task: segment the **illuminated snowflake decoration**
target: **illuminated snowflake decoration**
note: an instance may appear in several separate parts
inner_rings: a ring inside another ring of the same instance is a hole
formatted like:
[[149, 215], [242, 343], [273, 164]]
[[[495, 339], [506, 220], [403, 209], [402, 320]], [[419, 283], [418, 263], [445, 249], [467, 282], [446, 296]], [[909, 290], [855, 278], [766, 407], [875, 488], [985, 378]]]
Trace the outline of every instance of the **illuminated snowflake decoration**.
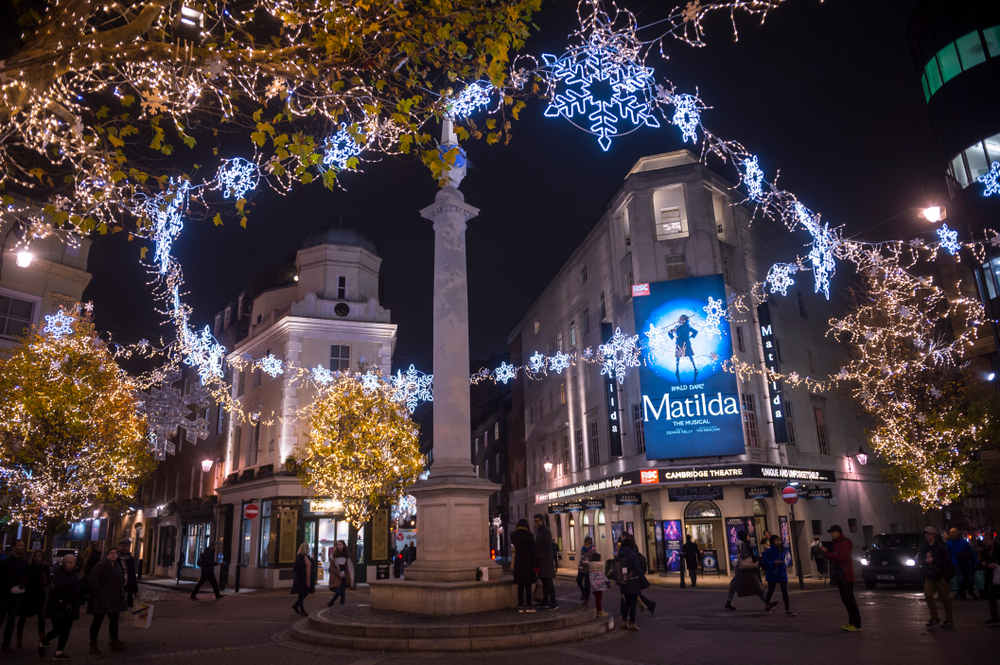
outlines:
[[697, 129], [700, 124], [700, 112], [702, 105], [698, 97], [690, 94], [675, 95], [672, 100], [675, 110], [671, 122], [682, 131], [682, 139], [685, 143], [689, 140], [697, 144]]
[[539, 352], [535, 352], [529, 359], [528, 367], [531, 372], [536, 374], [545, 372], [546, 358]]
[[931, 387], [929, 391], [932, 395], [932, 396], [936, 398], [940, 398], [942, 396], [942, 392], [937, 388], [935, 387]]
[[405, 374], [398, 370], [396, 376], [391, 378], [392, 387], [394, 391], [393, 398], [397, 401], [405, 403], [411, 415], [418, 406], [424, 402], [433, 401], [433, 375], [428, 375], [415, 369], [412, 363]]
[[73, 324], [75, 321], [75, 317], [69, 316], [61, 308], [55, 315], [45, 315], [46, 324], [42, 333], [52, 336], [54, 339], [59, 340], [73, 333]]
[[152, 198], [138, 197], [133, 212], [140, 217], [147, 219], [152, 223], [151, 239], [155, 246], [153, 261], [158, 267], [159, 274], [163, 275], [167, 273], [171, 259], [172, 244], [183, 228], [182, 215], [185, 209], [191, 182], [184, 180], [175, 184], [171, 179], [171, 189]]
[[667, 329], [664, 327], [659, 327], [651, 323], [648, 330], [644, 334], [647, 338], [648, 357], [651, 361], [655, 361], [658, 357], [665, 356], [669, 353], [669, 347], [670, 341]]
[[798, 383], [800, 380], [800, 375], [796, 372], [792, 371], [788, 376], [789, 381], [793, 383]]
[[320, 365], [310, 370], [313, 381], [322, 386], [326, 386], [332, 382], [334, 378], [333, 373], [328, 369]]
[[559, 374], [564, 370], [568, 368], [570, 364], [570, 358], [569, 354], [563, 353], [557, 350], [556, 354], [549, 358], [549, 369]]
[[795, 203], [794, 209], [796, 218], [813, 237], [813, 242], [808, 256], [810, 261], [814, 277], [814, 293], [822, 292], [828, 301], [830, 297], [830, 281], [836, 270], [835, 250], [840, 243], [839, 233], [835, 229], [831, 230], [828, 224], [821, 225], [813, 213], [799, 203]]
[[591, 347], [587, 347], [587, 348], [583, 350], [582, 354], [585, 359], [587, 360], [591, 360], [594, 356], [594, 352], [592, 348]]
[[169, 100], [160, 93], [159, 89], [154, 87], [150, 90], [142, 92], [142, 100], [139, 105], [149, 113], [154, 115], [168, 112], [168, 106]]
[[940, 246], [952, 255], [957, 255], [961, 247], [957, 239], [958, 234], [957, 230], [953, 230], [948, 227], [947, 224], [943, 224], [937, 231], [937, 235], [941, 238]]
[[837, 375], [837, 379], [842, 380], [847, 380], [849, 377], [849, 372], [845, 367], [841, 367]]
[[323, 164], [328, 167], [332, 167], [341, 170], [348, 168], [348, 161], [362, 152], [364, 146], [358, 143], [350, 132], [343, 126], [331, 137], [327, 140], [324, 150]]
[[226, 160], [220, 167], [216, 177], [219, 186], [223, 191], [224, 198], [243, 199], [247, 191], [255, 189], [259, 181], [259, 169], [255, 164], [242, 158], [235, 158], [230, 160]]
[[203, 384], [210, 380], [213, 376], [220, 379], [224, 377], [223, 365], [226, 348], [218, 343], [210, 331], [210, 327], [206, 326], [200, 335], [196, 335], [186, 329], [184, 337], [186, 354], [185, 363], [195, 367]]
[[786, 297], [788, 288], [794, 285], [794, 281], [790, 276], [799, 270], [797, 264], [775, 264], [769, 270], [765, 280], [769, 292], [774, 293], [779, 293]]
[[636, 367], [640, 364], [638, 343], [639, 335], [629, 336], [624, 334], [617, 327], [614, 335], [607, 343], [599, 346], [599, 352], [602, 357], [602, 375], [606, 375], [622, 384], [629, 368]]
[[447, 113], [451, 118], [466, 118], [479, 108], [488, 106], [491, 100], [490, 96], [494, 89], [491, 83], [487, 81], [480, 81], [469, 84], [465, 87], [457, 98], [449, 103]]
[[916, 420], [921, 423], [926, 423], [927, 419], [926, 415], [922, 413], [918, 413], [916, 417]]
[[743, 163], [745, 168], [744, 181], [747, 187], [748, 195], [752, 200], [759, 201], [763, 196], [763, 181], [764, 175], [759, 165], [757, 155], [751, 158], [745, 159]]
[[362, 389], [365, 394], [371, 394], [378, 390], [381, 383], [381, 379], [375, 372], [369, 371], [361, 376], [361, 381]]
[[273, 378], [284, 373], [284, 370], [282, 361], [270, 353], [268, 355], [257, 362], [259, 368]]
[[514, 366], [503, 361], [500, 366], [493, 372], [493, 377], [494, 381], [502, 383], [505, 385], [511, 380], [516, 379], [517, 373], [517, 368]]
[[210, 78], [215, 78], [224, 73], [227, 67], [226, 62], [217, 54], [206, 60], [203, 70]]
[[988, 197], [993, 195], [1000, 194], [1000, 161], [993, 161], [988, 171], [976, 180], [981, 183], [985, 186], [983, 195]]
[[392, 513], [392, 518], [398, 522], [404, 522], [411, 519], [416, 515], [417, 507], [417, 503], [416, 499], [413, 495], [407, 494], [398, 500], [398, 502], [393, 506]]
[[186, 395], [179, 389], [172, 386], [180, 377], [176, 371], [166, 375], [160, 388], [152, 388], [148, 395], [141, 395], [144, 411], [146, 415], [149, 428], [150, 451], [154, 453], [155, 458], [161, 461], [165, 459], [166, 454], [174, 454], [176, 446], [167, 439], [177, 435], [179, 427], [185, 429], [185, 440], [194, 444], [199, 439], [207, 439], [209, 432], [209, 423], [204, 417], [190, 418], [192, 408], [196, 414], [210, 407], [213, 402], [210, 391], [204, 386], [200, 384], [191, 385]]
[[[636, 24], [631, 14], [622, 12], [628, 19], [628, 26], [615, 31], [607, 15], [595, 5], [593, 13], [577, 34], [583, 38], [583, 44], [571, 49], [559, 57], [543, 53], [542, 58], [552, 77], [554, 93], [543, 115], [550, 118], [563, 117], [578, 127], [597, 136], [603, 150], [608, 151], [613, 137], [630, 133], [644, 126], [659, 128], [659, 122], [651, 113], [650, 95], [654, 69], [643, 66], [640, 57], [640, 44], [635, 34]], [[565, 88], [558, 92], [559, 83]]]
[[287, 88], [287, 81], [283, 78], [278, 77], [272, 80], [272, 81], [267, 87], [265, 91], [266, 99], [270, 99], [273, 97], [281, 97], [285, 92]]
[[725, 301], [721, 299], [716, 300], [709, 296], [708, 303], [703, 309], [706, 314], [706, 321], [702, 332], [710, 338], [722, 334], [721, 327], [722, 319], [726, 317]]

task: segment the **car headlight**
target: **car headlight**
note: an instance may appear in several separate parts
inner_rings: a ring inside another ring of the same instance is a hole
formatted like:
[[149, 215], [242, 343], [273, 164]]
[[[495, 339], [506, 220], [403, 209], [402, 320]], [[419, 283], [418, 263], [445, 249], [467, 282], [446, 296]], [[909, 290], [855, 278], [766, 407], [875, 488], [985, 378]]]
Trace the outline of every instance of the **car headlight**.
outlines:
[[861, 564], [864, 566], [870, 565], [870, 563], [868, 559], [866, 558], [862, 558], [861, 560]]
[[911, 567], [916, 565], [916, 561], [913, 559], [907, 559], [903, 562], [905, 566], [911, 566]]

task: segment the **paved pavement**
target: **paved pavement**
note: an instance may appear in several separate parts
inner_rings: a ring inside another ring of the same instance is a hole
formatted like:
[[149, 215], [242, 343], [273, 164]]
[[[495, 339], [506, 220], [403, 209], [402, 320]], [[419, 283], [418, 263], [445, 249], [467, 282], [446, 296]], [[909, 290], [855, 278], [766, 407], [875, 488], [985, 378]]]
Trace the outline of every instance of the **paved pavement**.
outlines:
[[[1000, 627], [983, 625], [988, 614], [985, 602], [955, 601], [956, 629], [924, 628], [928, 613], [921, 596], [912, 589], [880, 588], [873, 591], [857, 589], [864, 625], [863, 633], [848, 634], [838, 629], [847, 619], [836, 592], [828, 588], [792, 592], [791, 603], [797, 617], [786, 617], [781, 609], [770, 616], [757, 609], [757, 599], [738, 599], [736, 613], [724, 610], [725, 591], [714, 589], [651, 588], [647, 595], [659, 603], [655, 616], [639, 616], [640, 633], [615, 632], [591, 641], [528, 651], [446, 656], [450, 665], [509, 665], [513, 657], [522, 665], [624, 665], [673, 662], [706, 663], [730, 662], [750, 655], [754, 662], [768, 654], [785, 661], [799, 662], [833, 658], [846, 662], [894, 663], [937, 662], [993, 662], [1000, 639]], [[102, 656], [87, 655], [89, 616], [75, 624], [67, 650], [76, 663], [152, 662], [167, 665], [273, 665], [290, 661], [300, 665], [327, 665], [332, 662], [354, 665], [401, 662], [419, 665], [440, 662], [442, 655], [347, 652], [304, 645], [291, 640], [287, 632], [298, 617], [291, 611], [292, 598], [287, 592], [261, 591], [211, 601], [210, 596], [196, 601], [188, 601], [188, 593], [144, 584], [141, 594], [154, 605], [154, 626], [147, 631], [123, 626], [121, 636], [129, 648], [119, 655], [108, 652], [106, 626], [99, 641], [105, 652]], [[575, 585], [559, 579], [556, 590], [561, 604], [580, 602]], [[39, 662], [33, 647], [0, 659], [12, 663]], [[307, 609], [320, 609], [330, 594], [323, 592], [306, 599]], [[348, 592], [351, 605], [368, 603], [368, 591]], [[35, 646], [35, 625], [29, 621], [25, 636], [27, 645]], [[618, 592], [606, 592], [605, 607], [617, 608]]]

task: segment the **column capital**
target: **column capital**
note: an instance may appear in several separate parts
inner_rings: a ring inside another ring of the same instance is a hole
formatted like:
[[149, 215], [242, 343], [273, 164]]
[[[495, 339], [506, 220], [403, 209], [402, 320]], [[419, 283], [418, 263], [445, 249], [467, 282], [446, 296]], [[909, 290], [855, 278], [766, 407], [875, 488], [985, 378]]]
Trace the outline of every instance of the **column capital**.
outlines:
[[463, 223], [477, 216], [481, 210], [465, 203], [464, 196], [461, 191], [453, 187], [444, 187], [437, 193], [434, 203], [420, 211], [421, 216], [436, 223], [439, 217], [448, 215], [440, 221], [454, 223], [459, 222]]

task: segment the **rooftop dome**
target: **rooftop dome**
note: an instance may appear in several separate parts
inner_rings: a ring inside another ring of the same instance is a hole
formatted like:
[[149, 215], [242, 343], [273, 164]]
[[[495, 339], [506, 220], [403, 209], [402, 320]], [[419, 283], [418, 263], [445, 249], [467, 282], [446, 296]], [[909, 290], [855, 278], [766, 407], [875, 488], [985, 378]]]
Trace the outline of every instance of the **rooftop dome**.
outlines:
[[308, 235], [303, 244], [303, 249], [325, 244], [359, 247], [377, 255], [377, 250], [373, 242], [368, 238], [350, 227], [338, 226], [331, 226], [313, 232]]

